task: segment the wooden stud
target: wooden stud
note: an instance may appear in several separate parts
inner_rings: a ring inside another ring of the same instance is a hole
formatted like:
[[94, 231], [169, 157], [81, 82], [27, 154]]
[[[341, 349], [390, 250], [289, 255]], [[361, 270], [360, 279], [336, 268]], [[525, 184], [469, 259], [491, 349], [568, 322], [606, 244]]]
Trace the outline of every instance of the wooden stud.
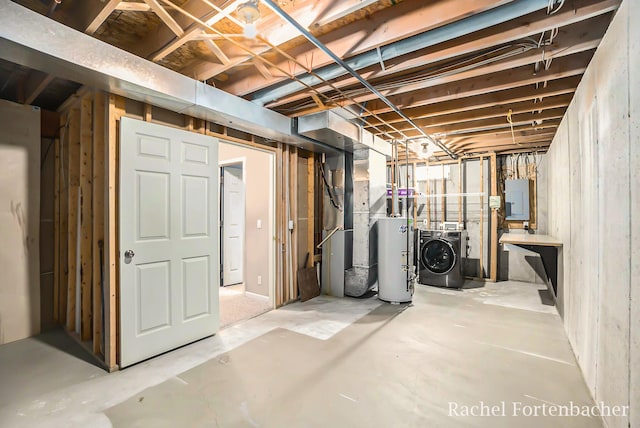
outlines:
[[530, 193], [530, 203], [531, 211], [530, 209], [531, 217], [530, 228], [537, 229], [537, 176], [536, 165], [529, 165], [529, 174], [532, 190]]
[[279, 224], [280, 197], [279, 190], [280, 188], [279, 173], [281, 167], [280, 160], [280, 143], [277, 143], [275, 157], [274, 183], [275, 187], [274, 221], [275, 225], [274, 236], [274, 246], [275, 250], [274, 255], [275, 278], [274, 293], [273, 299], [275, 307], [281, 306], [281, 299], [280, 286], [281, 282], [280, 259]]
[[442, 164], [441, 167], [442, 180], [441, 187], [441, 193], [442, 215], [442, 222], [446, 221], [447, 208], [446, 203], [446, 186], [445, 171], [444, 164]]
[[458, 217], [458, 222], [459, 224], [463, 222], [463, 217], [462, 202], [463, 198], [462, 196], [463, 186], [462, 179], [463, 181], [462, 164], [462, 160], [460, 157], [458, 160]]
[[280, 208], [278, 212], [278, 254], [280, 269], [280, 282], [278, 285], [280, 296], [280, 305], [284, 305], [286, 301], [286, 294], [287, 274], [286, 263], [287, 259], [285, 235], [286, 231], [285, 190], [286, 192], [285, 185], [284, 173], [287, 154], [287, 146], [284, 144], [279, 144], [280, 148], [280, 168], [278, 171], [279, 190], [278, 195], [278, 204]]
[[[494, 282], [497, 281], [498, 261], [498, 213], [497, 209], [491, 209], [490, 252], [491, 250], [490, 263], [490, 280]], [[498, 196], [497, 175], [497, 157], [495, 153], [490, 154], [490, 176], [491, 182], [490, 184], [492, 196]]]
[[425, 191], [426, 195], [426, 218], [428, 227], [431, 228], [431, 189], [429, 177], [429, 173], [430, 165], [429, 161], [426, 162], [427, 174], [426, 187]]
[[309, 255], [309, 263], [306, 267], [312, 267], [314, 264], [313, 258], [315, 250], [315, 219], [314, 204], [315, 182], [315, 168], [314, 155], [312, 152], [307, 159], [307, 252]]
[[93, 156], [93, 128], [93, 99], [88, 97], [81, 100], [80, 129], [81, 133], [80, 140], [80, 201], [81, 205], [80, 220], [80, 257], [81, 305], [81, 340], [86, 341], [92, 339], [92, 288], [93, 284], [92, 277], [93, 266], [92, 247], [93, 242], [92, 237], [92, 216], [92, 188], [93, 170], [92, 166]]
[[60, 115], [61, 136], [60, 143], [60, 164], [57, 173], [59, 177], [60, 186], [59, 201], [59, 262], [58, 266], [59, 274], [58, 304], [59, 324], [66, 326], [67, 314], [68, 267], [68, 192], [69, 186], [68, 161], [69, 157], [68, 152], [69, 131], [68, 122], [70, 118], [70, 112]]
[[290, 206], [289, 219], [297, 221], [292, 230], [287, 231], [291, 234], [290, 257], [292, 281], [290, 281], [290, 290], [289, 301], [296, 300], [298, 297], [297, 272], [299, 267], [298, 264], [298, 224], [297, 220], [298, 214], [298, 195], [297, 191], [298, 179], [298, 151], [296, 147], [290, 147], [290, 155], [289, 159], [290, 165], [289, 171], [290, 173], [289, 186], [290, 198], [289, 196]]
[[418, 207], [417, 186], [417, 181], [416, 174], [417, 166], [417, 162], [413, 162], [412, 165], [413, 170], [412, 171], [412, 186], [414, 190], [413, 199], [413, 224], [415, 228], [417, 225], [417, 211]]
[[286, 203], [287, 197], [287, 193], [290, 187], [290, 183], [288, 186], [288, 169], [290, 166], [290, 146], [284, 144], [283, 151], [283, 168], [282, 173], [283, 177], [282, 181], [283, 185], [282, 198], [282, 207], [283, 207], [281, 220], [282, 228], [282, 240], [283, 250], [282, 254], [283, 260], [284, 273], [283, 277], [284, 281], [283, 286], [283, 304], [289, 303], [290, 298], [290, 289], [289, 285], [290, 281], [290, 276], [289, 263], [291, 260], [288, 245], [288, 236], [289, 232], [288, 228], [289, 210]]
[[74, 108], [70, 111], [69, 130], [69, 146], [68, 144], [69, 156], [68, 173], [69, 173], [68, 196], [68, 264], [67, 313], [66, 326], [68, 331], [75, 331], [76, 325], [75, 321], [77, 308], [76, 302], [77, 264], [78, 240], [78, 227], [79, 215], [78, 211], [79, 199], [80, 171], [80, 109]]
[[202, 119], [198, 119], [200, 120], [197, 120], [197, 127], [196, 132], [200, 134], [206, 135], [207, 131], [207, 121]]
[[484, 190], [484, 182], [483, 159], [485, 158], [481, 156], [479, 162], [480, 168], [480, 221], [479, 225], [480, 235], [479, 248], [480, 246], [479, 267], [479, 272], [478, 276], [484, 279], [484, 213], [484, 198], [483, 194]]
[[184, 129], [189, 132], [193, 132], [194, 128], [194, 118], [189, 116], [185, 116], [185, 124]]
[[289, 148], [287, 145], [283, 145], [283, 168], [281, 172], [282, 178], [282, 206], [280, 222], [282, 230], [281, 234], [282, 250], [283, 282], [282, 286], [283, 290], [282, 299], [283, 297], [283, 304], [288, 303], [289, 297], [288, 275], [289, 273], [288, 266], [287, 232], [288, 234], [287, 222], [288, 214], [286, 201], [287, 183], [286, 169], [288, 164], [289, 156]]
[[105, 323], [104, 327], [105, 341], [105, 362], [111, 371], [117, 367], [117, 310], [116, 293], [118, 280], [117, 275], [117, 220], [116, 216], [117, 210], [117, 139], [119, 112], [122, 102], [121, 98], [110, 94], [109, 99], [107, 131], [107, 145], [105, 149], [106, 187], [105, 250], [105, 279], [104, 283], [106, 288], [105, 307]]
[[105, 139], [106, 123], [105, 96], [103, 92], [97, 91], [94, 96], [93, 133], [93, 227], [92, 235], [93, 239], [93, 342], [93, 353], [98, 354], [103, 352], [102, 345], [103, 319], [102, 315], [103, 289], [102, 285], [103, 281], [104, 235], [105, 181]]
[[55, 324], [60, 322], [59, 304], [60, 270], [60, 213], [59, 209], [60, 197], [60, 176], [59, 172], [60, 166], [60, 142], [57, 138], [54, 142], [54, 255], [53, 272], [54, 276], [53, 299], [53, 317]]
[[144, 114], [143, 112], [144, 121], [149, 122], [153, 121], [152, 120], [152, 106], [149, 104], [145, 103], [144, 106]]

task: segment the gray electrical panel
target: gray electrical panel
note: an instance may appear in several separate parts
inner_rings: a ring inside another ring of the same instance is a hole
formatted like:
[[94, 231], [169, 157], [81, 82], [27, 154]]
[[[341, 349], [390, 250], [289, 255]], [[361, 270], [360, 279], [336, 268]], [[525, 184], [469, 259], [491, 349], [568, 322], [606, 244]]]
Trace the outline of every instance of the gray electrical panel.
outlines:
[[528, 221], [530, 217], [529, 212], [529, 179], [509, 179], [505, 181], [505, 202], [506, 220], [523, 220]]

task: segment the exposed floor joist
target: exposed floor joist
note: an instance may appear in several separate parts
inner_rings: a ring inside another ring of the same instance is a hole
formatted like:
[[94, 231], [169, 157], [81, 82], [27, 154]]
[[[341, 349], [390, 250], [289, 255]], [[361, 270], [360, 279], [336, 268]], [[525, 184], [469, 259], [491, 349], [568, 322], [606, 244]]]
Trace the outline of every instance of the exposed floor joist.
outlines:
[[[536, 128], [521, 136], [526, 144], [548, 143], [575, 90], [621, 0], [568, 0], [552, 2], [553, 14], [547, 10], [547, 3], [540, 0], [480, 0], [472, 2], [441, 0], [430, 2], [379, 0], [320, 0], [309, 2], [282, 0], [278, 5], [344, 61], [366, 56], [367, 63], [354, 68], [409, 118], [427, 131], [440, 137], [461, 155], [471, 150], [503, 150], [511, 125], [505, 119], [510, 110], [516, 135], [536, 120]], [[209, 82], [217, 88], [248, 99], [267, 100], [262, 94], [280, 94], [267, 107], [292, 117], [339, 107], [352, 114], [364, 128], [384, 138], [398, 137], [400, 131], [410, 137], [418, 134], [403, 119], [346, 73], [328, 74], [330, 81], [322, 81], [320, 67], [332, 65], [329, 55], [312, 45], [271, 9], [259, 3], [258, 37], [252, 41], [242, 35], [244, 23], [236, 10], [241, 0], [153, 0], [82, 2], [74, 8], [64, 1], [51, 13], [37, 0], [15, 0], [38, 12], [79, 30], [97, 34], [100, 39], [196, 79]], [[421, 38], [419, 43], [394, 54], [385, 50], [414, 36]], [[38, 97], [36, 90], [49, 91], [42, 80], [43, 88], [29, 84], [24, 96], [32, 101]], [[295, 81], [308, 73], [315, 81], [313, 90]], [[462, 30], [461, 22], [474, 22], [472, 32]], [[430, 44], [430, 34], [449, 35]]]

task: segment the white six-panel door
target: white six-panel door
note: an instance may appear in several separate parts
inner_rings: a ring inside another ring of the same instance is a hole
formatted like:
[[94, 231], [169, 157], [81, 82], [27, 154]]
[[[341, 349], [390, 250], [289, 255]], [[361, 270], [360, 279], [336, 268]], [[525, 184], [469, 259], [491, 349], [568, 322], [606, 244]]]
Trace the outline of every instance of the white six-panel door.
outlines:
[[217, 192], [219, 187], [217, 154], [218, 139], [123, 117], [120, 123], [120, 244], [120, 366], [125, 367], [153, 356], [216, 333], [219, 323], [218, 293], [219, 281], [218, 269], [219, 261]]
[[243, 167], [239, 166], [227, 166], [223, 167], [223, 253], [223, 286], [242, 283], [244, 279], [244, 265], [245, 213], [245, 184], [243, 180]]

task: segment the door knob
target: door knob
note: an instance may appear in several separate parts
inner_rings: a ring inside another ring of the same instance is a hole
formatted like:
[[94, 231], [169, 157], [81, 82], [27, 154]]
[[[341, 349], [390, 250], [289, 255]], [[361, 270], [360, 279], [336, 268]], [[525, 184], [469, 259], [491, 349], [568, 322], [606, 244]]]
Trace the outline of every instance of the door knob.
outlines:
[[133, 250], [126, 250], [124, 254], [125, 258], [131, 259], [132, 258], [136, 255], [135, 254]]

